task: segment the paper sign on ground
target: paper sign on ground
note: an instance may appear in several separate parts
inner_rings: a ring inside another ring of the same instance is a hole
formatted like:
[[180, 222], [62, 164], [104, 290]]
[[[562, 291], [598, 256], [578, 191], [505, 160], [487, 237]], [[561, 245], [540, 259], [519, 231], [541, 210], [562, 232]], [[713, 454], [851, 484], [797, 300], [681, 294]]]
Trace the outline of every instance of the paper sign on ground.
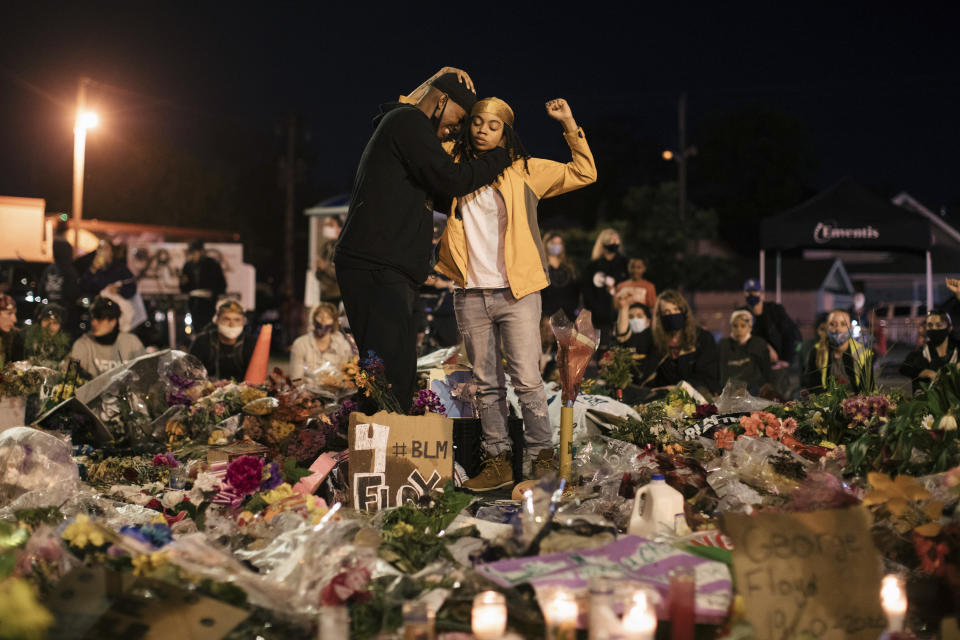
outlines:
[[358, 510], [376, 511], [397, 506], [444, 487], [452, 476], [454, 455], [452, 438], [453, 424], [451, 419], [439, 415], [409, 416], [384, 412], [379, 412], [371, 417], [357, 412], [350, 415], [348, 437], [349, 444], [351, 505]]
[[667, 545], [636, 536], [625, 536], [605, 546], [585, 551], [556, 553], [532, 557], [511, 559], [478, 566], [476, 570], [503, 587], [509, 588], [527, 582], [537, 589], [550, 586], [561, 586], [578, 593], [586, 594], [591, 577], [604, 577], [616, 580], [635, 580], [644, 582], [655, 588], [665, 603], [669, 592], [669, 573], [679, 567], [693, 567], [696, 577], [695, 615], [699, 622], [716, 622], [726, 617], [731, 600], [731, 582], [729, 570], [725, 564], [704, 559]]
[[738, 590], [744, 596], [747, 619], [754, 625], [757, 640], [787, 640], [806, 634], [821, 640], [848, 639], [875, 640], [886, 627], [886, 619], [878, 601], [882, 569], [881, 560], [870, 535], [870, 514], [862, 507], [848, 509], [829, 510], [807, 513], [785, 513], [753, 515], [729, 514], [723, 517], [723, 527], [734, 543], [734, 569]]

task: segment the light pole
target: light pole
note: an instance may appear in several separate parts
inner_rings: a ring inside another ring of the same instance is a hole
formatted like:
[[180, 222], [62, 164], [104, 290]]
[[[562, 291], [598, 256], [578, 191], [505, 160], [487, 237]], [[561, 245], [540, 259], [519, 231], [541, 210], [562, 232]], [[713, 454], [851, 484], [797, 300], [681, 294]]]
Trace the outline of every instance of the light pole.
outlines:
[[677, 162], [678, 172], [678, 181], [679, 201], [678, 205], [680, 220], [682, 224], [686, 222], [687, 196], [687, 159], [697, 154], [697, 147], [686, 145], [686, 94], [682, 93], [679, 99], [678, 106], [678, 151], [668, 149], [661, 152], [664, 160]]
[[79, 231], [82, 218], [83, 184], [84, 174], [86, 134], [87, 130], [96, 126], [98, 122], [98, 115], [86, 110], [86, 90], [91, 81], [89, 78], [80, 78], [78, 88], [77, 111], [74, 132], [74, 163], [72, 211], [74, 224], [74, 255], [77, 255], [79, 248]]

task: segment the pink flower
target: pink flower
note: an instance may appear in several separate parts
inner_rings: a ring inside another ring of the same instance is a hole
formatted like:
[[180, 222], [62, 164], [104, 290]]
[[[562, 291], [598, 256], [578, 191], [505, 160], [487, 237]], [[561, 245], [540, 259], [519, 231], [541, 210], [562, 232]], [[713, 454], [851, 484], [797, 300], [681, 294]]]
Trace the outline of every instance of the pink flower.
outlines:
[[263, 459], [253, 456], [241, 456], [229, 463], [226, 474], [226, 482], [238, 493], [242, 495], [248, 495], [257, 491], [261, 483], [264, 464]]
[[781, 432], [784, 434], [793, 435], [798, 425], [797, 421], [793, 417], [785, 419], [782, 423], [781, 428]]
[[371, 575], [369, 570], [365, 568], [356, 568], [342, 572], [333, 578], [322, 590], [320, 595], [321, 605], [332, 606], [356, 602], [364, 602], [371, 598], [372, 594], [368, 587]]
[[751, 416], [742, 416], [740, 419], [740, 426], [745, 429], [744, 435], [748, 437], [758, 437], [763, 426], [762, 421], [758, 418], [756, 413], [751, 413]]

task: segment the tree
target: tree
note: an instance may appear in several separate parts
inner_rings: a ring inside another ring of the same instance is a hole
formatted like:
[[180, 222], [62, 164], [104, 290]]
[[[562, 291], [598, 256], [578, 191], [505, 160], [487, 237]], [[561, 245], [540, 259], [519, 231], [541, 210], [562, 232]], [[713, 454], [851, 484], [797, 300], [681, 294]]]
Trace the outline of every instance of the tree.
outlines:
[[802, 121], [787, 111], [767, 105], [753, 105], [707, 118], [696, 129], [693, 137], [699, 152], [690, 163], [690, 199], [710, 205], [724, 222], [755, 221], [762, 217], [778, 213], [800, 202], [810, 195], [810, 185], [818, 164], [812, 145], [810, 132]]
[[627, 218], [627, 226], [622, 235], [629, 256], [644, 259], [649, 277], [657, 286], [658, 290], [669, 288], [682, 288], [688, 290], [723, 288], [734, 274], [732, 266], [724, 259], [698, 252], [696, 247], [716, 240], [718, 219], [714, 210], [700, 209], [688, 204], [687, 220], [682, 223], [678, 213], [678, 185], [672, 181], [655, 186], [630, 187], [623, 199], [622, 206]]

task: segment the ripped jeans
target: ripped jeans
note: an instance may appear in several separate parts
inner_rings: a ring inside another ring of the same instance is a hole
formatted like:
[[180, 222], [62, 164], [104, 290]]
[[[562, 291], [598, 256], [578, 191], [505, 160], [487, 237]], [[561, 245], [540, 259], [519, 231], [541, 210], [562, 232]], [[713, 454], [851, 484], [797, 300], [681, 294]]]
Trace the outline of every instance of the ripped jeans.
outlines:
[[544, 386], [539, 367], [541, 351], [540, 338], [541, 298], [538, 291], [516, 300], [509, 288], [501, 289], [456, 289], [454, 299], [456, 317], [478, 388], [477, 392], [483, 436], [483, 445], [488, 455], [495, 456], [513, 449], [507, 426], [508, 409], [506, 395], [505, 373], [509, 375], [520, 402], [525, 431], [526, 454], [535, 456], [542, 449], [552, 448], [552, 435]]

